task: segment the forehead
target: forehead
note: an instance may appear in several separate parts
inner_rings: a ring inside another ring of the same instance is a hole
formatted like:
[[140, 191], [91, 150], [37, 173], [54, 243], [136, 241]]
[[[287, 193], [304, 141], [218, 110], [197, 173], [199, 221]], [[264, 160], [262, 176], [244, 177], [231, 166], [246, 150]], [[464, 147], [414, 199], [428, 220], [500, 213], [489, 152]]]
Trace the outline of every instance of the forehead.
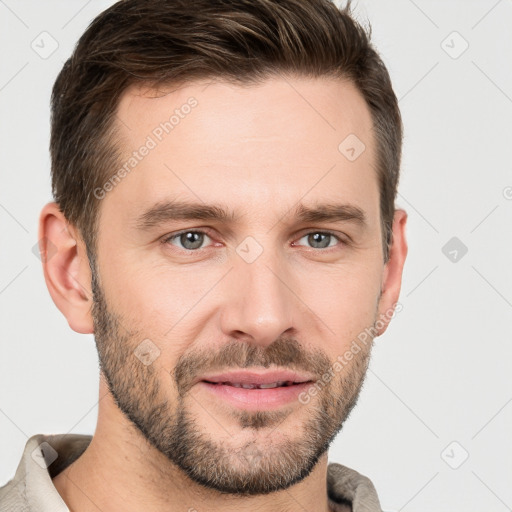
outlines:
[[352, 83], [337, 79], [271, 78], [258, 85], [235, 85], [220, 81], [192, 83], [160, 90], [132, 86], [125, 92], [119, 103], [116, 120], [121, 151], [120, 169], [124, 165], [123, 178], [110, 194], [107, 203], [126, 202], [137, 210], [167, 199], [171, 196], [208, 202], [229, 204], [240, 209], [290, 207], [302, 196], [308, 196], [314, 201], [324, 197], [329, 200], [343, 199], [339, 194], [358, 198], [376, 211], [378, 196], [371, 115], [363, 98]]

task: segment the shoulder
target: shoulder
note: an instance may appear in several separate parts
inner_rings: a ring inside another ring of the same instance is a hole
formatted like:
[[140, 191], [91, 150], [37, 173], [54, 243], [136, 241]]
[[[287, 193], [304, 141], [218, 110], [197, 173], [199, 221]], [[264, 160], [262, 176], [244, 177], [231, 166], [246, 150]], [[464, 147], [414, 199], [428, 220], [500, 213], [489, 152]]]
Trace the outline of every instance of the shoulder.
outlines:
[[327, 482], [329, 498], [335, 502], [342, 503], [348, 502], [352, 504], [352, 508], [354, 512], [361, 510], [372, 512], [381, 512], [380, 502], [375, 488], [372, 482], [369, 478], [354, 470], [338, 463], [333, 462], [328, 464]]
[[29, 496], [34, 496], [41, 492], [45, 493], [47, 489], [51, 488], [51, 479], [80, 456], [91, 441], [92, 436], [76, 434], [59, 434], [55, 435], [37, 434], [29, 438], [26, 443], [19, 463], [13, 478], [0, 488], [0, 512], [27, 512], [31, 510]]

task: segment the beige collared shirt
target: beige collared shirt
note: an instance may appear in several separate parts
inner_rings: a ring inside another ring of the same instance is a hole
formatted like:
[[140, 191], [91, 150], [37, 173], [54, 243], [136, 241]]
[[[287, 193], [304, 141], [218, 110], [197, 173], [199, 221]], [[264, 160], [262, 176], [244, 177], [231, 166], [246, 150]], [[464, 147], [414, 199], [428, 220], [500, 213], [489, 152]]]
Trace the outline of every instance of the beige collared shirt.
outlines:
[[[69, 512], [68, 508], [53, 484], [52, 479], [80, 456], [90, 443], [92, 436], [75, 434], [45, 435], [39, 434], [31, 437], [27, 442], [14, 478], [0, 488], [0, 512]], [[366, 477], [338, 463], [329, 463], [328, 468], [327, 483], [329, 502], [332, 512], [382, 512], [373, 483]]]

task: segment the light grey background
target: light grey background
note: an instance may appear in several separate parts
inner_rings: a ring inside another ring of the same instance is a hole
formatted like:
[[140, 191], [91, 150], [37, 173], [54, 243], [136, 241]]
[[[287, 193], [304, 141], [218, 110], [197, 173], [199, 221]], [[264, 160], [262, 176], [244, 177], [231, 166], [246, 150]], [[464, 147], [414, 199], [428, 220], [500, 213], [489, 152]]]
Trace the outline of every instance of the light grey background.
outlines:
[[[329, 459], [353, 467], [373, 480], [385, 510], [418, 512], [482, 510], [504, 511], [512, 508], [512, 385], [511, 381], [512, 269], [512, 0], [387, 0], [366, 0], [357, 2], [358, 18], [372, 22], [374, 40], [391, 73], [405, 123], [405, 145], [398, 205], [409, 212], [408, 238], [410, 250], [404, 273], [401, 301], [404, 306], [385, 335], [377, 339], [371, 366], [359, 403], [331, 450]], [[0, 0], [0, 140], [1, 195], [0, 306], [1, 316], [0, 389], [0, 486], [13, 476], [27, 438], [36, 433], [93, 433], [97, 414], [98, 370], [93, 337], [74, 333], [51, 300], [42, 277], [41, 263], [31, 250], [37, 241], [37, 218], [42, 205], [50, 199], [48, 142], [50, 90], [57, 74], [86, 25], [112, 1], [28, 1]], [[455, 245], [442, 248], [455, 236]], [[461, 242], [469, 249], [463, 256]]]

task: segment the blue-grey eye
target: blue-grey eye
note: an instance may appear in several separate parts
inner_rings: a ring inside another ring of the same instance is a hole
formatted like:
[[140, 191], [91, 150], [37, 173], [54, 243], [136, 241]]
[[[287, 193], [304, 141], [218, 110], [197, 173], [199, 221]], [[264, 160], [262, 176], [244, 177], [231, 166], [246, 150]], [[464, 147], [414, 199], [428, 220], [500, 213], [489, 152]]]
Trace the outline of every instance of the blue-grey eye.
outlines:
[[337, 237], [329, 233], [319, 232], [314, 232], [306, 235], [299, 240], [307, 238], [307, 242], [312, 247], [316, 249], [321, 249], [329, 247], [335, 245], [338, 241]]
[[173, 242], [177, 241], [181, 244], [181, 248], [188, 250], [193, 250], [201, 248], [206, 238], [210, 238], [204, 233], [199, 231], [186, 231], [173, 236], [167, 240], [175, 245]]

